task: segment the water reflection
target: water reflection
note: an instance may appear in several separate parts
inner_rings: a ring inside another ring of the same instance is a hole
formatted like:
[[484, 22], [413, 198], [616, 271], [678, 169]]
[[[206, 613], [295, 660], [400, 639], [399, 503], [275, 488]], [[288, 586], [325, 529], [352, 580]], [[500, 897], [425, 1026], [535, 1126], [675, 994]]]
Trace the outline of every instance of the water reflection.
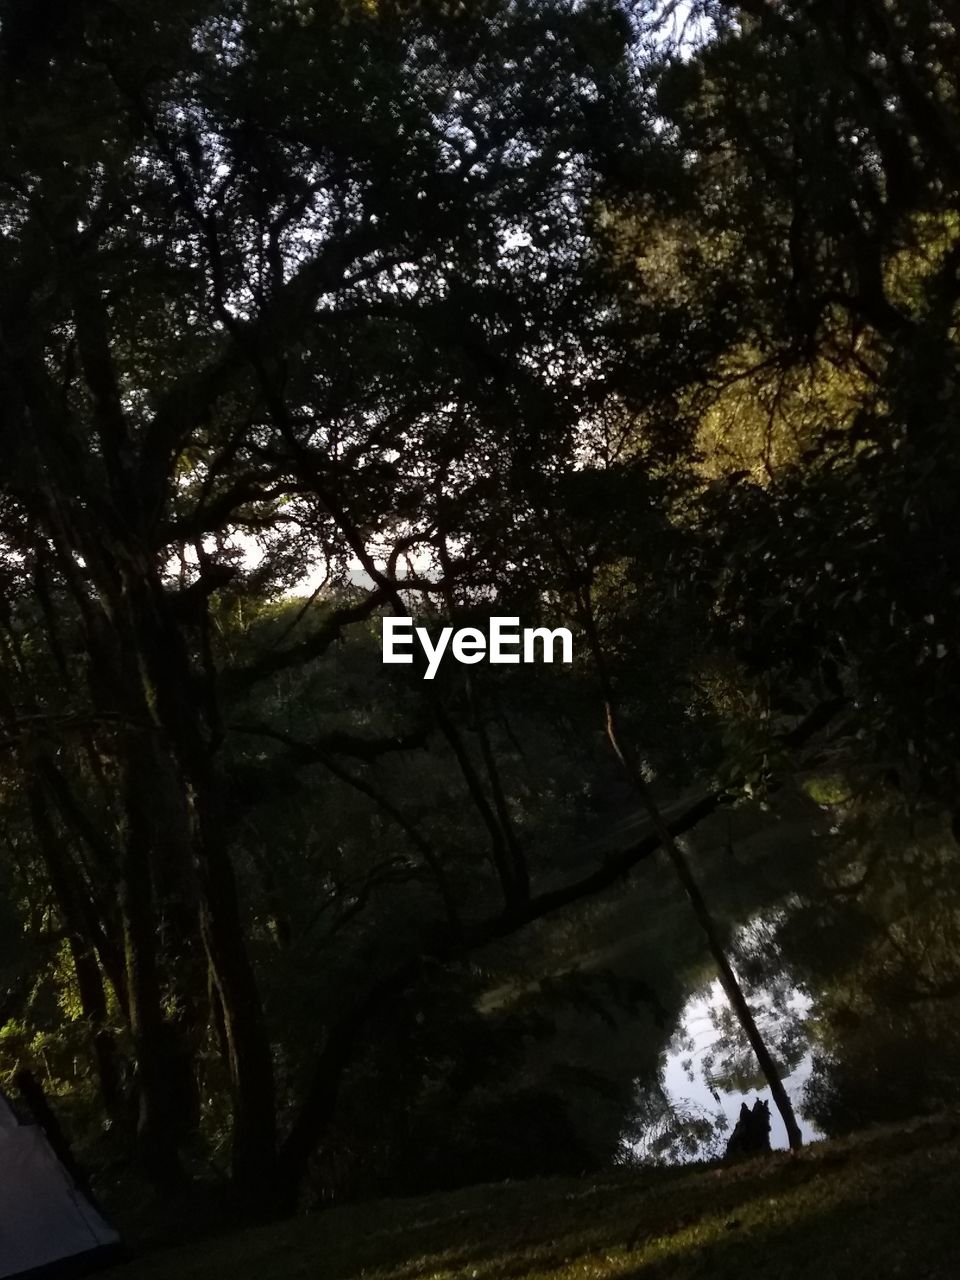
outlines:
[[[776, 1149], [789, 1147], [784, 1125], [763, 1082], [737, 1037], [732, 1039], [729, 1009], [719, 981], [713, 981], [705, 992], [691, 996], [681, 1013], [678, 1029], [664, 1055], [660, 1085], [672, 1111], [682, 1116], [696, 1114], [711, 1118], [715, 1132], [725, 1136], [735, 1124], [742, 1102], [759, 1096], [771, 1102], [771, 1145]], [[782, 1052], [777, 1055], [793, 1068], [783, 1081], [796, 1110], [804, 1142], [814, 1141], [822, 1136], [813, 1124], [803, 1118], [801, 1107], [803, 1088], [812, 1071], [813, 1059], [801, 1031], [811, 1006], [810, 998], [796, 988], [778, 988], [773, 992], [751, 992], [751, 1002], [759, 1023], [768, 1035], [771, 1023], [779, 1020], [781, 1033], [776, 1039], [794, 1046], [792, 1055], [785, 1058]], [[802, 1052], [796, 1062], [796, 1046], [802, 1043]], [[699, 1152], [686, 1153], [686, 1158], [697, 1158]]]
[[[842, 1135], [878, 1123], [896, 1123], [954, 1108], [960, 1076], [960, 862], [955, 829], [945, 832], [938, 816], [903, 810], [872, 796], [838, 816], [836, 837], [818, 842], [813, 861], [802, 863], [807, 872], [772, 906], [755, 911], [729, 939], [728, 953], [770, 1051], [784, 1067], [784, 1077], [805, 1141]], [[721, 1155], [743, 1101], [770, 1097], [750, 1049], [715, 980], [674, 994], [671, 1010], [685, 1000], [658, 1068], [635, 1081], [635, 1106], [620, 1141], [624, 1159], [670, 1163]], [[771, 1105], [773, 1146], [787, 1146], [782, 1123]], [[771, 865], [755, 862], [742, 870], [759, 884]]]
[[[770, 1103], [772, 1148], [788, 1149], [786, 1130], [744, 1034], [732, 1012], [717, 978], [691, 993], [679, 1014], [676, 1028], [661, 1057], [659, 1077], [654, 1087], [638, 1081], [637, 1110], [623, 1139], [625, 1159], [661, 1163], [679, 1163], [721, 1157], [744, 1102], [751, 1104], [759, 1097]], [[784, 1083], [793, 1105], [805, 1144], [825, 1136], [803, 1113], [804, 1089], [814, 1070], [810, 1016], [813, 1002], [784, 969], [781, 956], [771, 964], [770, 944], [778, 917], [757, 918], [739, 930], [735, 943], [739, 976], [759, 1028], [772, 1054], [785, 1070]]]

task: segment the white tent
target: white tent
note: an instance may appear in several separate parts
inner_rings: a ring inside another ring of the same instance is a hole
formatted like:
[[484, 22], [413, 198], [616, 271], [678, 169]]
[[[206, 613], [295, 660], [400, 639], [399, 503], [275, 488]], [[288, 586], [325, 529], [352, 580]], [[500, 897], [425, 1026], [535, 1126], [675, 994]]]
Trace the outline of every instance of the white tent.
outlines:
[[0, 1280], [40, 1280], [55, 1276], [77, 1274], [113, 1259], [120, 1247], [119, 1237], [75, 1185], [51, 1147], [39, 1125], [21, 1124], [4, 1096], [0, 1092]]

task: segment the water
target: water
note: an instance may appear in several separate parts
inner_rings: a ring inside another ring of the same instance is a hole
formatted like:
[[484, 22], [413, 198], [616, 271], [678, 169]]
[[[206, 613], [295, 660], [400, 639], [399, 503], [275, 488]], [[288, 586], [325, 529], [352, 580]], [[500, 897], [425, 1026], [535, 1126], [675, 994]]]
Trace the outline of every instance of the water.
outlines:
[[[693, 995], [682, 1010], [677, 1030], [665, 1054], [661, 1074], [661, 1086], [673, 1109], [726, 1117], [728, 1124], [724, 1137], [733, 1129], [742, 1103], [759, 1097], [769, 1101], [771, 1116], [771, 1146], [776, 1149], [789, 1147], [786, 1131], [767, 1088], [752, 1089], [724, 1088], [718, 1076], [717, 1063], [731, 1053], [730, 1039], [722, 1024], [727, 1018], [728, 1006], [719, 981], [715, 979], [706, 991]], [[812, 1004], [809, 998], [795, 987], [785, 991], [751, 993], [751, 1005], [769, 1043], [771, 1025], [786, 1015], [795, 1029], [802, 1026]], [[812, 1069], [812, 1054], [806, 1049], [783, 1083], [795, 1108], [804, 1143], [815, 1141], [823, 1135], [801, 1115], [802, 1091]], [[739, 1054], [753, 1067], [745, 1049]]]

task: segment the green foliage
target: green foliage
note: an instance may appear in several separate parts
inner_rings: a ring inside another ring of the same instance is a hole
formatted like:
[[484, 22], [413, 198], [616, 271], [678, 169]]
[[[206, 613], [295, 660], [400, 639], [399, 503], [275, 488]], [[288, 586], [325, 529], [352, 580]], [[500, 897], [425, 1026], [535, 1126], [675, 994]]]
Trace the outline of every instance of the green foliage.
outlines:
[[[356, 0], [47, 6], [0, 2], [0, 433], [6, 465], [0, 493], [0, 1072], [32, 1064], [93, 1133], [107, 1129], [164, 1184], [226, 1162], [244, 1195], [283, 1181], [288, 1208], [313, 1152], [316, 1198], [598, 1167], [616, 1160], [630, 1117], [673, 1156], [704, 1136], [702, 1116], [666, 1128], [652, 1081], [677, 1008], [705, 976], [703, 949], [652, 859], [619, 894], [606, 872], [644, 839], [603, 737], [602, 698], [615, 699], [644, 776], [669, 813], [693, 790], [737, 800], [724, 837], [707, 824], [691, 850], [725, 944], [761, 909], [776, 921], [776, 939], [736, 949], [756, 992], [789, 971], [820, 996], [812, 1109], [829, 1129], [943, 1102], [957, 951], [948, 820], [958, 813], [958, 277], [960, 212], [955, 27], [938, 3], [689, 5], [700, 36], [670, 45], [665, 6], [555, 0]], [[406, 608], [427, 626], [478, 624], [499, 613], [576, 631], [572, 667], [444, 667], [435, 683], [379, 662], [379, 618]], [[752, 1061], [726, 1025], [717, 1079], [752, 1085]], [[770, 830], [740, 859], [730, 831], [761, 813]], [[908, 1043], [924, 1044], [924, 1072], [912, 1095], [905, 1068]], [[811, 801], [792, 825], [781, 815], [804, 787]], [[777, 1048], [794, 1063], [800, 1040], [788, 1025]], [[860, 1087], [878, 1054], [888, 1080]]]

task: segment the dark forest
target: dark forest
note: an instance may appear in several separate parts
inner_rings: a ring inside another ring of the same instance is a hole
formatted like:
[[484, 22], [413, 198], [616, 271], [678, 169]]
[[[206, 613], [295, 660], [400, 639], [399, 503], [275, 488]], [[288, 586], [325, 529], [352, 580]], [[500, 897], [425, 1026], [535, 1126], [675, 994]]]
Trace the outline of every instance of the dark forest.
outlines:
[[[120, 1232], [151, 1276], [514, 1277], [743, 1275], [958, 1275], [960, 1254], [947, 1225], [957, 1192], [960, 1030], [960, 14], [953, 0], [473, 0], [0, 0], [0, 1089]], [[502, 619], [572, 635], [572, 661], [488, 661], [384, 663], [385, 619], [439, 634]], [[541, 1221], [556, 1244], [559, 1187], [606, 1189], [555, 1256], [516, 1244]], [[405, 1202], [450, 1223], [438, 1241], [382, 1243]], [[878, 1209], [857, 1258], [843, 1251], [844, 1225], [894, 1179], [902, 1216]], [[809, 1180], [823, 1198], [754, 1219], [741, 1194], [784, 1204]], [[662, 1188], [674, 1215], [632, 1232], [643, 1197]], [[30, 1270], [4, 1258], [5, 1158], [0, 1124], [0, 1276]], [[503, 1218], [504, 1252], [469, 1252]], [[262, 1226], [248, 1263], [236, 1227]], [[195, 1270], [157, 1251], [180, 1243]]]

